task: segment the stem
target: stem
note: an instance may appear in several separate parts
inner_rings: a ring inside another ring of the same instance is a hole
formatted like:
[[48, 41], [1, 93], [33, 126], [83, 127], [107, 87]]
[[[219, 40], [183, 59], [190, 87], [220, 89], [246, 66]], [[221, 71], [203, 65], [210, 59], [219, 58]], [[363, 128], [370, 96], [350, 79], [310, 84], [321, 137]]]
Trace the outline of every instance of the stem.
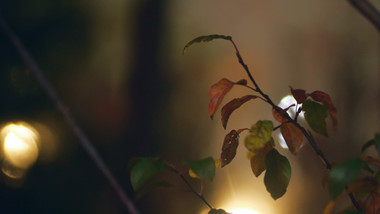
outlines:
[[[314, 150], [317, 155], [321, 158], [325, 165], [327, 169], [327, 170], [331, 170], [332, 166], [330, 162], [325, 155], [319, 148], [311, 133], [306, 131], [306, 129], [300, 125], [297, 121], [293, 119], [286, 113], [284, 116], [287, 120], [297, 126], [302, 132]], [[276, 111], [281, 114], [280, 109], [276, 104], [274, 104], [267, 94], [264, 93], [254, 79], [248, 67], [244, 62], [234, 41], [232, 39], [230, 40], [234, 47], [238, 58], [239, 63], [242, 65], [248, 76], [251, 81], [255, 87], [256, 91], [265, 99], [266, 99], [267, 103], [271, 105]], [[353, 205], [358, 209], [356, 210], [362, 211], [362, 209], [352, 193], [348, 193]]]
[[197, 192], [191, 185], [183, 175], [183, 174], [178, 171], [172, 164], [168, 164], [169, 168], [180, 177], [193, 193], [205, 203], [210, 209], [214, 209], [207, 201], [204, 197], [204, 196]]
[[365, 0], [348, 0], [350, 4], [354, 7], [365, 17], [376, 27], [379, 32], [380, 32], [380, 14], [379, 12], [369, 1]]
[[77, 124], [73, 118], [68, 111], [66, 107], [58, 96], [49, 82], [44, 75], [42, 71], [18, 38], [10, 28], [0, 13], [0, 26], [1, 28], [19, 53], [21, 57], [24, 62], [30, 69], [35, 76], [37, 80], [47, 94], [50, 99], [54, 102], [59, 110], [74, 133], [78, 138], [80, 143], [95, 164], [103, 174], [114, 189], [118, 195], [120, 199], [127, 209], [131, 214], [137, 214], [139, 213], [133, 203], [129, 198], [122, 188], [105, 163], [95, 148], [92, 143]]

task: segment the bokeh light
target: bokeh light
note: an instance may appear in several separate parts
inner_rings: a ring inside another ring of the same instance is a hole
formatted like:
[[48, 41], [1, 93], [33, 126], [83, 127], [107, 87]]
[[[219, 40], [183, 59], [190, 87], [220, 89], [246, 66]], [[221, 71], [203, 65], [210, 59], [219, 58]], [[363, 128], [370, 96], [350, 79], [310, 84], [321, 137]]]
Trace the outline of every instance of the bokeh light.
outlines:
[[227, 212], [234, 214], [259, 214], [259, 212], [255, 211], [245, 208], [240, 208], [236, 209], [230, 210]]
[[[294, 104], [298, 104], [292, 95], [288, 95], [284, 97], [283, 97], [278, 105], [280, 107], [284, 109], [285, 109]], [[281, 147], [286, 149], [288, 148], [284, 138], [283, 137], [280, 131], [278, 131], [276, 135], [275, 134], [276, 140], [280, 145]], [[299, 105], [290, 107], [287, 112], [291, 118], [295, 118], [294, 117], [296, 113], [296, 109], [302, 107], [302, 104]], [[301, 112], [298, 117], [298, 121], [303, 121], [304, 119], [304, 112]]]
[[1, 169], [3, 173], [12, 178], [21, 178], [26, 172], [36, 161], [38, 157], [39, 151], [39, 134], [33, 127], [26, 123], [22, 122], [18, 123], [14, 123], [8, 124], [2, 128], [1, 133], [1, 150], [2, 158]]

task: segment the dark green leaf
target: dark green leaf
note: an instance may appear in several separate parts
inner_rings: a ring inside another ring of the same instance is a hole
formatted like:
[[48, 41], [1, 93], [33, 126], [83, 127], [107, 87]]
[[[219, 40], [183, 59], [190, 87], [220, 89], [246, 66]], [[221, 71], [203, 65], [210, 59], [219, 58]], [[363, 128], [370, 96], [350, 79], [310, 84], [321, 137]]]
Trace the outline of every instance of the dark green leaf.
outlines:
[[213, 34], [214, 35], [200, 36], [192, 40], [186, 44], [183, 50], [183, 54], [185, 51], [185, 50], [193, 44], [195, 43], [206, 42], [213, 41], [211, 40], [217, 39], [232, 40], [232, 37], [230, 36], [221, 35]]
[[291, 174], [291, 167], [289, 162], [287, 158], [278, 153], [277, 149], [272, 149], [266, 156], [265, 163], [267, 168], [265, 173], [264, 182], [267, 190], [275, 200], [281, 197], [285, 194], [290, 180]]
[[132, 168], [130, 174], [130, 178], [132, 186], [135, 191], [141, 188], [146, 181], [153, 176], [164, 171], [166, 171], [165, 170], [167, 166], [163, 161], [158, 160], [158, 158], [141, 158]]
[[365, 167], [366, 166], [366, 162], [358, 158], [349, 158], [344, 162], [337, 165], [332, 169], [329, 175], [328, 183], [328, 187], [330, 195], [333, 199], [336, 199], [350, 183], [351, 183], [360, 175], [361, 169]]
[[151, 183], [143, 186], [136, 192], [135, 199], [137, 200], [139, 199], [148, 192], [155, 188], [160, 187], [171, 187], [172, 185], [166, 181], [159, 181], [157, 182]]
[[325, 119], [326, 119], [329, 113], [329, 109], [327, 106], [323, 105], [320, 104], [311, 100], [306, 100], [302, 106], [302, 110], [305, 111], [305, 118], [311, 129], [317, 133], [325, 136], [329, 135], [327, 133], [326, 123]]
[[190, 169], [201, 179], [207, 179], [211, 181], [212, 181], [215, 175], [216, 168], [214, 159], [211, 157], [207, 157], [209, 158], [202, 159], [202, 160], [188, 161], [185, 162], [186, 165], [189, 165]]

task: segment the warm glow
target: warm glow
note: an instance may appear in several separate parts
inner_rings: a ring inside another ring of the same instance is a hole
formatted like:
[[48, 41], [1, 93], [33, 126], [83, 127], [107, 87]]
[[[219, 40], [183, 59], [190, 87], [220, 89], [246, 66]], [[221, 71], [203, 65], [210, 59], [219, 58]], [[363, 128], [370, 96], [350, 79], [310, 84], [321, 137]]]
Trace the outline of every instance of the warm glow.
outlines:
[[[4, 127], [1, 132], [2, 153], [5, 162], [2, 165], [2, 171], [6, 174], [11, 177], [20, 177], [16, 175], [21, 175], [20, 171], [25, 171], [33, 165], [37, 159], [39, 151], [38, 144], [38, 134], [36, 130], [28, 124], [22, 123], [16, 124], [9, 124]], [[15, 176], [12, 172], [17, 172]]]
[[234, 214], [258, 214], [260, 213], [249, 209], [245, 209], [243, 208], [241, 209], [236, 209], [230, 210], [227, 212]]

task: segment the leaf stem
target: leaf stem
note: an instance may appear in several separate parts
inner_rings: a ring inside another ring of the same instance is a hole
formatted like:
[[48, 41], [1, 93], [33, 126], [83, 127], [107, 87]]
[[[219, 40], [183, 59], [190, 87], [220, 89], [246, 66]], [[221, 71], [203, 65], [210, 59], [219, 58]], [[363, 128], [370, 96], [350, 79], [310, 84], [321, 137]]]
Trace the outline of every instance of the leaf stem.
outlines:
[[68, 111], [66, 107], [44, 75], [42, 71], [36, 62], [29, 53], [15, 34], [10, 28], [0, 13], [0, 27], [4, 32], [20, 55], [25, 64], [29, 67], [31, 71], [35, 76], [37, 80], [50, 99], [55, 103], [58, 109], [66, 120], [67, 123], [71, 128], [74, 133], [78, 138], [80, 143], [84, 149], [88, 154], [94, 163], [99, 169], [103, 174], [119, 196], [119, 198], [125, 206], [129, 213], [133, 214], [137, 214], [139, 213], [133, 203], [129, 198], [99, 154], [95, 148], [92, 143], [77, 124], [74, 119]]
[[[283, 115], [287, 120], [295, 125], [300, 129], [317, 155], [319, 156], [324, 163], [327, 169], [327, 170], [331, 170], [332, 166], [330, 162], [322, 151], [318, 146], [311, 133], [306, 131], [306, 129], [299, 124], [295, 119], [292, 119], [287, 113]], [[254, 79], [248, 67], [244, 62], [236, 45], [232, 39], [230, 40], [234, 47], [236, 52], [237, 57], [239, 62], [242, 66], [247, 74], [249, 78], [255, 87], [256, 90], [266, 101], [269, 104], [277, 111], [281, 114], [280, 109], [270, 98], [267, 94], [264, 93]], [[348, 193], [353, 205], [360, 211], [362, 211], [362, 209], [352, 193]]]
[[[181, 172], [178, 171], [174, 166], [174, 165], [168, 163], [169, 168], [180, 177], [189, 188], [191, 191], [193, 193], [205, 203], [210, 209], [214, 209], [207, 201], [204, 197], [203, 194], [198, 193], [191, 185]], [[202, 191], [203, 193], [203, 190]]]

